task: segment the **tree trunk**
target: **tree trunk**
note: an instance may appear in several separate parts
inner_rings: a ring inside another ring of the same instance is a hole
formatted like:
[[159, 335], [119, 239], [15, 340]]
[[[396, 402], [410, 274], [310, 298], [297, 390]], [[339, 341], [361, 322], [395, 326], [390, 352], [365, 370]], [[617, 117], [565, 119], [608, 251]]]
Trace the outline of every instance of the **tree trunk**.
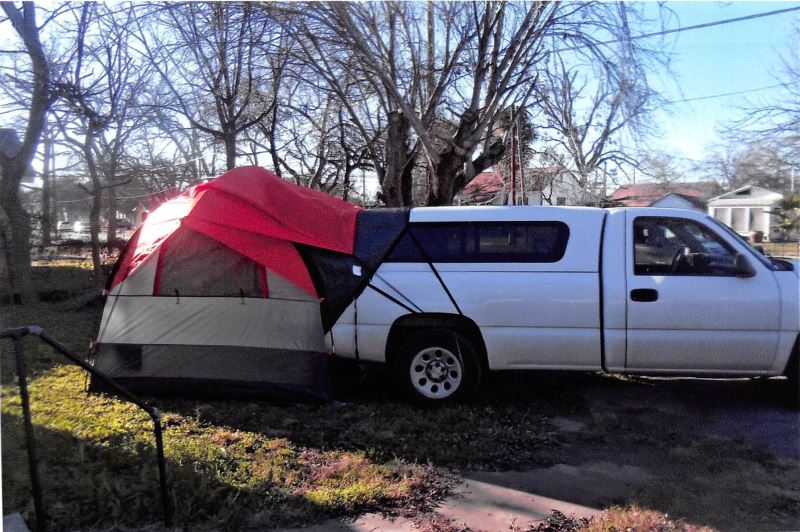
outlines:
[[93, 179], [92, 198], [92, 202], [90, 212], [90, 229], [91, 253], [95, 284], [98, 286], [103, 286], [105, 281], [102, 266], [99, 237], [100, 227], [100, 217], [102, 210], [102, 194], [103, 188], [99, 182]]
[[236, 168], [236, 134], [227, 134], [224, 139], [226, 158], [227, 171]]
[[271, 123], [268, 138], [269, 136], [269, 147], [270, 153], [273, 163], [274, 174], [281, 177], [280, 160], [278, 152], [276, 136], [277, 120], [277, 103], [272, 112]]
[[39, 38], [39, 31], [36, 21], [36, 8], [32, 2], [23, 2], [21, 11], [11, 2], [3, 2], [0, 7], [11, 22], [17, 34], [22, 38], [33, 66], [32, 93], [26, 130], [20, 149], [11, 157], [4, 153], [0, 155], [0, 167], [2, 171], [0, 178], [0, 208], [4, 211], [9, 223], [5, 238], [7, 247], [6, 254], [8, 265], [10, 296], [13, 302], [21, 304], [33, 299], [33, 289], [31, 279], [30, 234], [30, 218], [24, 209], [19, 198], [19, 187], [23, 176], [34, 156], [36, 148], [45, 125], [47, 111], [50, 105], [50, 92], [49, 88], [50, 74], [49, 65]]
[[118, 210], [116, 189], [112, 187], [107, 188], [108, 198], [108, 211], [107, 209], [108, 216], [107, 239], [107, 245], [111, 245], [117, 238], [117, 214]]
[[42, 246], [50, 246], [52, 243], [52, 220], [51, 194], [53, 187], [53, 180], [51, 176], [52, 158], [52, 142], [46, 128], [44, 132], [43, 153], [42, 194], [41, 225], [42, 239]]
[[409, 120], [398, 110], [388, 114], [386, 166], [384, 178], [381, 184], [383, 201], [387, 207], [398, 207], [410, 205], [412, 197], [411, 183], [412, 155], [408, 146], [409, 142], [410, 124]]
[[13, 303], [18, 304], [27, 303], [33, 299], [33, 287], [31, 281], [31, 271], [32, 273], [30, 250], [30, 217], [23, 207], [16, 190], [8, 190], [9, 186], [15, 184], [13, 179], [3, 179], [3, 188], [0, 192], [0, 208], [6, 214], [8, 225], [5, 231], [6, 259], [9, 281], [9, 295]]
[[90, 192], [92, 196], [92, 200], [90, 212], [90, 231], [91, 253], [94, 277], [94, 281], [97, 286], [103, 286], [105, 280], [103, 272], [100, 251], [99, 233], [100, 229], [100, 217], [102, 210], [102, 195], [103, 189], [93, 152], [94, 134], [91, 130], [87, 130], [83, 146], [83, 152], [86, 165], [92, 184], [92, 188]]
[[505, 145], [499, 139], [489, 145], [484, 152], [471, 161], [468, 154], [460, 155], [450, 145], [440, 156], [440, 163], [427, 171], [432, 172], [432, 185], [429, 191], [427, 204], [431, 206], [451, 205], [456, 195], [478, 174], [501, 160], [505, 150]]
[[452, 153], [447, 153], [442, 156], [440, 163], [429, 170], [433, 172], [432, 186], [429, 190], [427, 205], [431, 206], [438, 206], [451, 205], [455, 196], [454, 185], [454, 178], [463, 165]]
[[350, 185], [350, 179], [352, 172], [354, 168], [350, 163], [348, 158], [345, 163], [344, 176], [343, 180], [342, 195], [342, 199], [346, 201], [348, 200], [348, 196]]

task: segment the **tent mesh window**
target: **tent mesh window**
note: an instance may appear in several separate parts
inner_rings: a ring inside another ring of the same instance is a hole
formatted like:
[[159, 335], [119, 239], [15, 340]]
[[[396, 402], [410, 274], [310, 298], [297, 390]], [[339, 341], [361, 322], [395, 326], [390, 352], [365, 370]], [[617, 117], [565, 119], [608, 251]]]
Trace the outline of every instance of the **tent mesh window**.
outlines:
[[156, 296], [205, 296], [228, 297], [241, 296], [251, 298], [265, 297], [264, 270], [254, 261], [234, 251], [225, 245], [195, 231], [184, 227], [172, 235], [166, 245], [162, 248], [155, 292]]

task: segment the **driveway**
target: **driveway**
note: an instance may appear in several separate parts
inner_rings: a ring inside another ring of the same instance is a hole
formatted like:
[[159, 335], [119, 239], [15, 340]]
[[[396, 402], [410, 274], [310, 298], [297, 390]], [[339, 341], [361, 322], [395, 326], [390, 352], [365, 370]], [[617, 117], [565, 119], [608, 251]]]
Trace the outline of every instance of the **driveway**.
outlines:
[[512, 472], [471, 472], [468, 478], [595, 508], [634, 503], [697, 523], [729, 530], [792, 530], [800, 528], [800, 413], [787, 409], [782, 394], [783, 381], [739, 379], [727, 380], [592, 377], [584, 380], [564, 378], [565, 386], [572, 387], [579, 399], [576, 414], [550, 420], [559, 428], [563, 446], [554, 457], [559, 461], [551, 467]]

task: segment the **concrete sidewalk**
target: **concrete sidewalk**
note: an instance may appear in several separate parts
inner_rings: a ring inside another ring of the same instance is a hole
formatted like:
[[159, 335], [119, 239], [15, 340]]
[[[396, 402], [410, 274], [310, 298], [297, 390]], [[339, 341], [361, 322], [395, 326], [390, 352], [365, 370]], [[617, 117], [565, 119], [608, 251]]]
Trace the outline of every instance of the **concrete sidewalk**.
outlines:
[[[574, 518], [591, 517], [599, 514], [600, 510], [537, 495], [477, 480], [464, 480], [435, 510], [435, 514], [451, 524], [454, 529], [468, 529], [474, 532], [483, 531], [490, 532], [508, 530], [512, 525], [524, 529], [530, 524], [544, 520], [554, 509]], [[377, 514], [367, 514], [352, 522], [333, 520], [305, 528], [286, 529], [282, 532], [399, 532], [419, 529], [412, 518], [398, 518], [393, 520]]]

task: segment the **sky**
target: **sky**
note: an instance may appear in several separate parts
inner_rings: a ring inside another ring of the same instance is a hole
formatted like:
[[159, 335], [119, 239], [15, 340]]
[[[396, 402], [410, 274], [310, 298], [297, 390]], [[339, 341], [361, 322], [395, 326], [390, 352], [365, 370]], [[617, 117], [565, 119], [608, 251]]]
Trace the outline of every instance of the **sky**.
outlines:
[[[672, 101], [760, 88], [778, 84], [776, 76], [781, 66], [780, 54], [787, 55], [792, 44], [793, 27], [800, 25], [800, 10], [795, 12], [678, 33], [668, 38], [674, 54], [672, 68], [675, 79], [671, 80], [663, 76], [656, 80], [656, 85], [666, 99]], [[694, 159], [702, 158], [707, 149], [720, 139], [718, 130], [742, 115], [741, 109], [750, 101], [756, 103], [781, 96], [778, 88], [751, 93], [668, 105], [670, 113], [661, 113], [656, 117], [664, 136], [653, 144], [672, 155]], [[781, 9], [800, 6], [799, 2], [667, 2], [667, 6], [675, 12], [676, 18], [667, 24], [668, 28], [680, 27]]]

